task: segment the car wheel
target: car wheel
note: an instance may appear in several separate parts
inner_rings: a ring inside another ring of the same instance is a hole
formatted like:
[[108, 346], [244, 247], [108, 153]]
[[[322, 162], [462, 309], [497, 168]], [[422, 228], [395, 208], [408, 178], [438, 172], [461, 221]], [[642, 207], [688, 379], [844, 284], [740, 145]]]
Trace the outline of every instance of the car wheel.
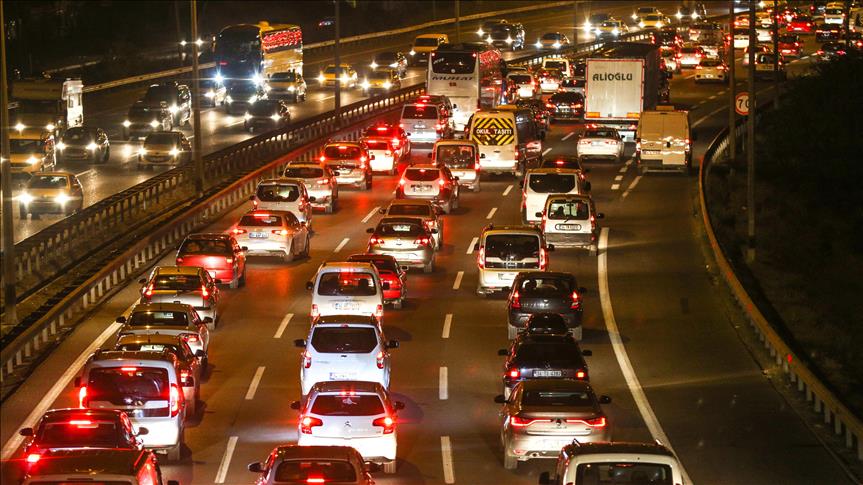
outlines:
[[504, 468], [508, 470], [517, 470], [518, 461], [516, 457], [510, 455], [504, 450]]
[[513, 326], [508, 324], [507, 327], [508, 339], [511, 340], [515, 339], [518, 333], [518, 329], [517, 328]]
[[370, 178], [368, 178], [365, 183], [365, 190], [371, 190], [372, 188], [372, 179]]
[[179, 461], [182, 457], [182, 452], [184, 444], [184, 430], [185, 429], [181, 428], [179, 435], [177, 444], [174, 446], [168, 449], [167, 455], [166, 459], [170, 462], [174, 462]]
[[110, 146], [108, 147], [106, 147], [104, 154], [102, 158], [101, 163], [106, 163], [109, 161], [110, 157]]
[[428, 263], [423, 266], [423, 271], [425, 274], [429, 274], [433, 272], [434, 268], [434, 259], [432, 258]]
[[293, 254], [293, 249], [291, 246], [286, 252], [283, 257], [283, 262], [286, 263], [291, 263], [293, 260], [294, 255]]
[[397, 462], [394, 458], [394, 460], [386, 462], [383, 465], [383, 470], [385, 474], [392, 474], [396, 473], [397, 467]]
[[332, 214], [334, 209], [334, 202], [332, 201], [326, 206], [325, 207], [325, 213], [328, 214]]
[[309, 258], [310, 256], [310, 240], [309, 236], [306, 236], [305, 241], [304, 249], [301, 256], [304, 258]]

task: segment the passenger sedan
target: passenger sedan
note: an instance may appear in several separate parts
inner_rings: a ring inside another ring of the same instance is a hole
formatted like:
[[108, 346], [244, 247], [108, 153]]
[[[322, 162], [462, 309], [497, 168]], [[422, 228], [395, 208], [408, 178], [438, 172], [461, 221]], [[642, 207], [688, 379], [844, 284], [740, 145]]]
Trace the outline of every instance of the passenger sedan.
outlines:
[[372, 70], [383, 69], [394, 69], [400, 78], [405, 78], [408, 65], [407, 57], [401, 52], [390, 52], [380, 52], [375, 54], [370, 66]]
[[187, 236], [179, 248], [175, 260], [177, 266], [200, 266], [207, 270], [212, 278], [229, 283], [230, 288], [237, 288], [245, 285], [246, 279], [246, 260], [245, 253], [234, 237], [228, 234], [198, 233]]
[[396, 189], [396, 199], [415, 199], [428, 200], [448, 214], [459, 207], [459, 201], [460, 191], [457, 178], [453, 176], [448, 168], [444, 166], [426, 165], [414, 165], [405, 170]]
[[555, 379], [561, 378], [574, 380], [589, 381], [588, 368], [583, 356], [589, 356], [593, 353], [587, 350], [582, 351], [575, 339], [570, 336], [548, 335], [519, 335], [512, 343], [509, 349], [500, 349], [497, 354], [508, 357], [504, 363], [503, 388], [505, 398], [509, 399], [512, 390], [518, 382], [526, 380]]
[[367, 74], [361, 85], [364, 95], [370, 96], [387, 94], [388, 92], [401, 89], [401, 78], [395, 70], [391, 69], [378, 69]]
[[370, 162], [371, 157], [366, 146], [361, 142], [335, 142], [326, 144], [319, 159], [321, 163], [329, 167], [336, 177], [338, 184], [343, 185], [350, 185], [367, 190], [372, 189], [373, 178]]
[[566, 35], [559, 32], [550, 32], [542, 35], [535, 45], [536, 49], [552, 49], [556, 50], [570, 45], [570, 41]]
[[536, 72], [535, 76], [539, 81], [540, 93], [552, 93], [557, 92], [561, 80], [563, 76], [560, 70], [556, 69], [540, 69]]
[[811, 33], [813, 29], [814, 23], [812, 18], [808, 16], [797, 16], [792, 19], [786, 27], [787, 32], [794, 32]]
[[289, 162], [285, 169], [283, 176], [287, 178], [292, 178], [301, 180], [305, 185], [312, 208], [323, 208], [326, 213], [331, 213], [335, 210], [338, 200], [338, 185], [335, 176], [329, 167], [313, 163], [293, 162]]
[[551, 121], [572, 120], [581, 120], [584, 116], [584, 95], [574, 92], [559, 92], [552, 95], [548, 100], [546, 104], [551, 113]]
[[815, 34], [815, 39], [817, 42], [838, 41], [842, 36], [842, 25], [833, 23], [821, 23], [816, 27]]
[[679, 49], [677, 56], [678, 65], [682, 68], [693, 68], [698, 65], [705, 56], [704, 50], [699, 46], [684, 46]]
[[128, 316], [119, 316], [115, 322], [123, 324], [118, 333], [120, 337], [127, 335], [153, 335], [157, 334], [178, 336], [184, 340], [196, 356], [199, 350], [207, 354], [210, 337], [208, 326], [211, 321], [210, 317], [200, 318], [194, 308], [187, 304], [175, 303], [140, 303], [133, 306]]
[[368, 246], [367, 252], [373, 254], [383, 254], [393, 256], [400, 265], [422, 267], [425, 273], [430, 273], [434, 270], [435, 256], [435, 244], [433, 238], [434, 230], [427, 229], [420, 218], [404, 217], [385, 217], [378, 224], [376, 228], [368, 228], [367, 232], [371, 235]]
[[92, 127], [74, 127], [66, 130], [59, 142], [56, 145], [56, 150], [60, 161], [67, 161], [76, 160], [89, 161], [95, 163], [106, 163], [110, 157], [110, 143], [108, 135], [103, 129]]
[[708, 82], [708, 81], [725, 83], [728, 81], [726, 64], [722, 61], [717, 59], [703, 59], [696, 68], [695, 75], [695, 83]]
[[147, 135], [142, 146], [139, 150], [138, 157], [137, 166], [138, 170], [155, 166], [176, 166], [182, 164], [191, 162], [192, 154], [192, 149], [191, 144], [183, 133], [176, 131], [169, 132], [155, 132]]
[[21, 219], [26, 219], [29, 213], [35, 219], [39, 218], [41, 213], [53, 213], [70, 214], [80, 211], [83, 207], [83, 189], [77, 177], [72, 172], [38, 172], [30, 177], [21, 193], [16, 196], [19, 203], [19, 212]]
[[564, 379], [521, 381], [515, 387], [509, 399], [499, 395], [494, 401], [503, 405], [500, 415], [502, 419], [501, 432], [501, 442], [504, 452], [504, 468], [512, 470], [516, 469], [518, 462], [539, 458], [557, 458], [561, 449], [575, 440], [580, 443], [605, 442], [611, 439], [610, 427], [607, 418], [600, 405], [611, 403], [609, 396], [596, 396], [591, 386], [585, 382]]
[[295, 346], [302, 349], [300, 371], [301, 392], [304, 397], [309, 393], [313, 385], [320, 382], [335, 381], [370, 381], [380, 383], [385, 389], [389, 388], [391, 369], [390, 349], [398, 348], [399, 342], [395, 340], [387, 341], [379, 323], [375, 317], [358, 315], [337, 315], [320, 317], [313, 322], [307, 338], [294, 341]]
[[625, 145], [623, 140], [617, 129], [598, 126], [593, 125], [589, 125], [579, 137], [577, 145], [578, 160], [599, 159], [611, 159], [618, 163], [622, 162], [624, 155]]
[[293, 71], [274, 73], [267, 82], [269, 89], [267, 92], [268, 97], [273, 98], [286, 97], [291, 99], [295, 103], [306, 100], [306, 95], [307, 85], [302, 75]]
[[318, 77], [318, 81], [321, 87], [334, 87], [337, 79], [341, 87], [349, 89], [357, 87], [358, 83], [358, 75], [354, 68], [349, 64], [344, 63], [338, 68], [333, 64], [328, 64]]
[[332, 483], [342, 485], [375, 485], [371, 474], [372, 468], [365, 464], [363, 458], [358, 451], [349, 446], [314, 446], [280, 445], [272, 451], [265, 462], [256, 462], [248, 465], [248, 470], [259, 475], [255, 483], [259, 485], [275, 485], [285, 483], [287, 479], [296, 484]]
[[285, 101], [271, 99], [259, 101], [250, 106], [249, 111], [245, 114], [244, 121], [244, 129], [250, 133], [257, 131], [265, 131], [281, 129], [289, 125], [291, 121], [291, 114]]
[[286, 264], [293, 261], [295, 257], [308, 257], [310, 249], [310, 238], [308, 228], [305, 223], [301, 223], [293, 213], [286, 211], [253, 210], [246, 213], [228, 232], [235, 237], [248, 255], [273, 256], [280, 256]]
[[582, 296], [587, 290], [578, 286], [575, 276], [569, 273], [553, 272], [535, 272], [531, 273], [521, 273], [516, 277], [509, 295], [507, 304], [508, 310], [508, 339], [514, 339], [519, 331], [523, 330], [531, 316], [537, 313], [553, 312], [561, 315], [576, 340], [582, 340], [582, 317], [583, 311]]
[[212, 279], [207, 271], [201, 267], [185, 266], [159, 266], [152, 271], [149, 278], [143, 278], [138, 281], [142, 285], [140, 302], [147, 303], [178, 302], [193, 306], [201, 317], [210, 317], [212, 321], [208, 328], [214, 329], [218, 321], [220, 314], [218, 309], [221, 296], [217, 283], [219, 280]]
[[400, 266], [398, 262], [393, 256], [380, 254], [355, 254], [348, 257], [347, 262], [365, 262], [373, 264], [379, 273], [382, 283], [389, 283], [389, 288], [383, 290], [383, 294], [384, 304], [390, 304], [396, 309], [401, 309], [407, 297], [407, 266]]
[[443, 239], [444, 227], [439, 214], [443, 211], [439, 207], [435, 206], [429, 201], [412, 199], [398, 199], [390, 202], [389, 206], [379, 210], [379, 213], [385, 216], [396, 216], [420, 218], [428, 229], [433, 233], [435, 244], [437, 250], [443, 246]]
[[227, 90], [223, 84], [213, 79], [201, 79], [199, 88], [201, 107], [215, 107], [224, 104], [227, 94]]

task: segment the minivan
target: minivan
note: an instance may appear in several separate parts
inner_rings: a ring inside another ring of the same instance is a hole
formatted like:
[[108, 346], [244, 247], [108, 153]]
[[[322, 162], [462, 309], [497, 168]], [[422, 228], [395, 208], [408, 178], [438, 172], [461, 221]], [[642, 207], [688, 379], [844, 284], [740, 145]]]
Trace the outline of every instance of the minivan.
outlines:
[[522, 219], [524, 224], [534, 224], [540, 222], [541, 217], [535, 215], [544, 210], [547, 198], [552, 194], [584, 194], [590, 190], [590, 182], [586, 181], [584, 174], [581, 170], [563, 168], [540, 168], [529, 170], [522, 184]]
[[540, 227], [547, 241], [557, 247], [570, 247], [587, 248], [592, 255], [596, 255], [598, 248], [598, 232], [596, 220], [604, 218], [604, 214], [597, 212], [592, 198], [586, 195], [566, 194], [555, 194], [547, 197], [542, 211], [534, 214], [541, 219]]
[[312, 291], [312, 299], [310, 317], [313, 322], [320, 317], [330, 315], [368, 315], [376, 317], [380, 322], [383, 317], [383, 290], [389, 289], [389, 284], [382, 282], [375, 266], [368, 262], [325, 262], [319, 268], [312, 280], [307, 282], [306, 286], [307, 290]]
[[255, 193], [250, 198], [254, 205], [255, 210], [289, 211], [294, 214], [301, 223], [304, 222], [311, 231], [313, 209], [311, 203], [315, 202], [316, 198], [308, 194], [304, 180], [293, 178], [263, 179], [258, 185]]
[[442, 138], [447, 138], [451, 136], [451, 130], [449, 121], [444, 110], [439, 105], [420, 102], [407, 103], [403, 106], [400, 121], [400, 126], [408, 133], [408, 137], [412, 143], [420, 144], [424, 143], [431, 144]]
[[652, 170], [674, 170], [688, 173], [691, 169], [691, 159], [692, 155], [691, 146], [692, 136], [687, 111], [676, 110], [671, 106], [660, 106], [654, 111], [646, 111], [642, 112], [636, 133], [636, 160], [642, 173]]
[[486, 296], [492, 293], [510, 289], [517, 275], [522, 272], [548, 270], [548, 252], [553, 251], [555, 246], [546, 244], [543, 234], [538, 228], [524, 225], [512, 226], [496, 226], [490, 224], [484, 228], [473, 250], [477, 252], [477, 262], [479, 277], [476, 291], [479, 296]]

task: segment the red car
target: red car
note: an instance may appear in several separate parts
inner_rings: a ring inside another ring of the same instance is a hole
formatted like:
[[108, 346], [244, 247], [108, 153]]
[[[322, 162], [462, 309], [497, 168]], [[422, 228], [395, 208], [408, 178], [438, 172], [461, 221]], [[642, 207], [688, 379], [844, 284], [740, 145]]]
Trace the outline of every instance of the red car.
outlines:
[[778, 44], [779, 52], [785, 57], [789, 57], [800, 58], [803, 48], [803, 43], [799, 36], [794, 34], [779, 35]]
[[348, 258], [347, 262], [370, 262], [376, 267], [381, 277], [382, 282], [389, 282], [389, 289], [383, 290], [384, 304], [392, 304], [394, 309], [401, 309], [406, 298], [407, 294], [407, 272], [404, 268], [399, 266], [395, 258], [389, 255], [361, 254], [354, 254]]
[[177, 252], [176, 261], [176, 266], [193, 266], [202, 267], [208, 271], [213, 278], [229, 283], [230, 288], [237, 288], [245, 285], [246, 279], [246, 262], [245, 249], [240, 247], [235, 238], [231, 234], [208, 233], [200, 233], [187, 236]]
[[786, 28], [787, 32], [800, 32], [811, 33], [813, 29], [814, 25], [812, 18], [808, 16], [797, 16], [789, 22]]

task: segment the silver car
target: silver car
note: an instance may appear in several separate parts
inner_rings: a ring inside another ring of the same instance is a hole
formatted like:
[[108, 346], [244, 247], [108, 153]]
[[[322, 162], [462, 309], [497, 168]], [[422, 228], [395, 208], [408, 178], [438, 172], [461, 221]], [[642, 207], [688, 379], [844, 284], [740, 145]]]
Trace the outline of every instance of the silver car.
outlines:
[[610, 427], [606, 416], [599, 405], [612, 402], [608, 395], [597, 398], [588, 382], [564, 379], [528, 380], [517, 383], [507, 400], [502, 394], [495, 397], [495, 402], [504, 404], [500, 413], [502, 423], [500, 439], [504, 450], [504, 468], [515, 469], [520, 461], [542, 458], [556, 459], [562, 448], [576, 440], [580, 443], [606, 442], [611, 439]]
[[219, 317], [218, 305], [220, 300], [219, 280], [214, 280], [206, 270], [200, 267], [188, 266], [160, 266], [153, 270], [149, 278], [143, 278], [138, 281], [142, 286], [140, 303], [181, 303], [193, 306], [200, 316], [209, 318], [213, 321], [208, 324], [209, 329], [214, 329]]
[[301, 180], [305, 185], [312, 207], [324, 209], [327, 214], [331, 213], [335, 210], [338, 200], [338, 185], [335, 176], [328, 166], [324, 166], [313, 163], [308, 163], [290, 162], [282, 175], [287, 178], [292, 178]]
[[293, 261], [294, 257], [308, 257], [310, 249], [310, 237], [308, 227], [305, 222], [300, 222], [293, 213], [286, 211], [253, 210], [245, 214], [229, 231], [237, 240], [242, 247], [247, 248], [247, 255], [253, 255], [268, 256], [272, 255], [281, 256], [286, 263]]
[[207, 354], [210, 335], [208, 325], [211, 321], [210, 317], [201, 318], [191, 305], [179, 303], [140, 303], [133, 306], [128, 316], [119, 316], [115, 321], [123, 325], [119, 331], [119, 336], [128, 335], [145, 335], [152, 334], [175, 335], [181, 337], [195, 354], [200, 350]]
[[383, 217], [376, 228], [370, 228], [366, 231], [371, 234], [367, 252], [373, 254], [383, 254], [393, 256], [400, 265], [422, 267], [425, 273], [431, 273], [434, 267], [435, 257], [435, 242], [433, 236], [436, 231], [435, 229], [428, 229], [421, 218], [407, 217]]
[[371, 471], [377, 471], [378, 465], [364, 463], [364, 459], [357, 450], [349, 446], [313, 446], [281, 445], [274, 449], [265, 461], [248, 464], [248, 470], [258, 475], [255, 483], [259, 485], [275, 485], [285, 483], [285, 477], [290, 477], [291, 483], [326, 483], [334, 481], [341, 485], [374, 485]]

